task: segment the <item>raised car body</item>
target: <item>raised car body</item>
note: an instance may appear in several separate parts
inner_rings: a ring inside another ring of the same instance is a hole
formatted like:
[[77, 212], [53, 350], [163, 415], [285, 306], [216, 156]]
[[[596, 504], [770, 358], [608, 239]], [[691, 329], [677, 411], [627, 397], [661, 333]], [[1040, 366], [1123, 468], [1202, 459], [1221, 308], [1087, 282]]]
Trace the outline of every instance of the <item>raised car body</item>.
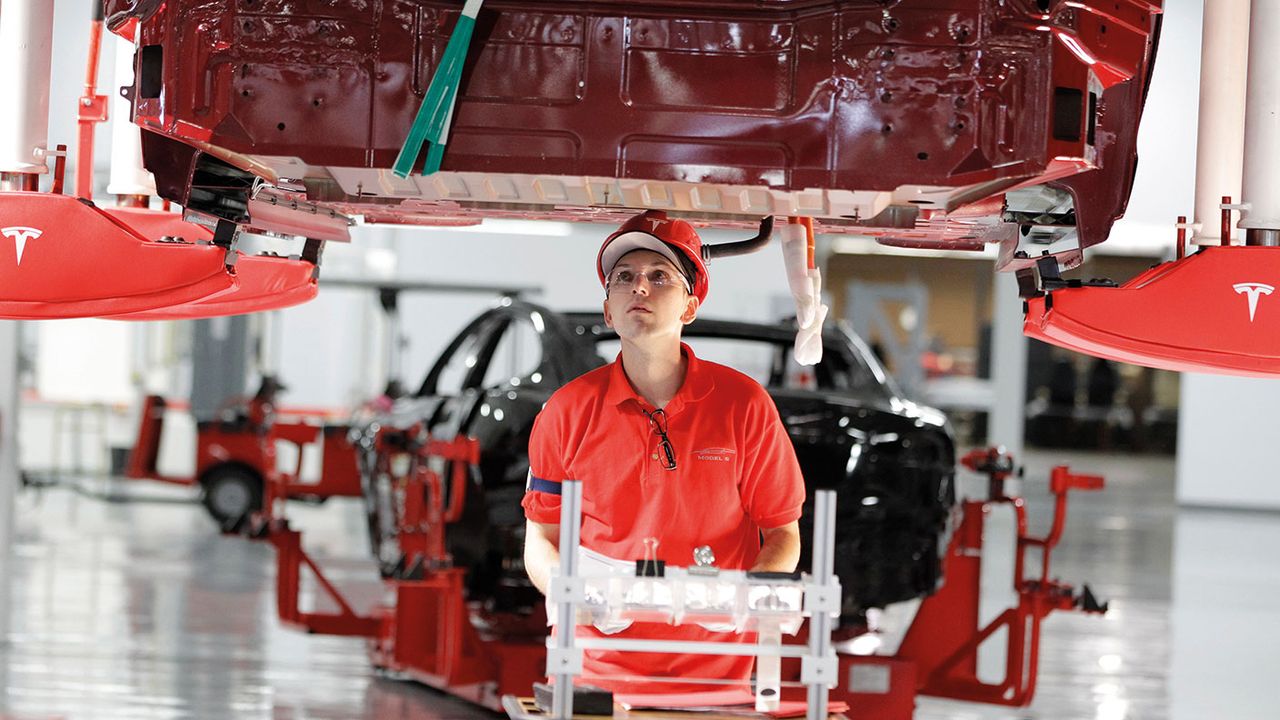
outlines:
[[[1102, 241], [1126, 206], [1134, 172], [1136, 134], [1159, 26], [1159, 0], [767, 0], [748, 4], [723, 0], [690, 0], [640, 6], [618, 0], [486, 2], [477, 18], [440, 173], [399, 178], [390, 171], [440, 61], [462, 4], [424, 0], [240, 0], [235, 2], [106, 0], [108, 24], [129, 37], [137, 27], [138, 73], [132, 92], [136, 122], [144, 129], [144, 156], [163, 196], [196, 210], [261, 227], [286, 224], [281, 207], [323, 217], [361, 214], [368, 221], [445, 225], [503, 216], [603, 219], [647, 207], [667, 209], [724, 226], [767, 214], [814, 216], [820, 231], [871, 235], [893, 244], [977, 248], [994, 239], [1047, 245], [1079, 233], [1080, 247]], [[255, 189], [255, 176], [274, 186]]]
[[[786, 329], [756, 324], [699, 320], [686, 329], [685, 338], [703, 358], [718, 351], [716, 343], [740, 343], [763, 349], [755, 366], [777, 382], [765, 382], [794, 444], [811, 495], [802, 523], [802, 537], [809, 537], [813, 488], [831, 487], [838, 491], [837, 573], [844, 579], [846, 620], [857, 623], [863, 610], [930, 594], [940, 580], [940, 555], [946, 546], [954, 500], [952, 481], [955, 461], [952, 438], [941, 414], [901, 399], [861, 342], [840, 330], [828, 330], [824, 363], [806, 370], [786, 362], [793, 337]], [[457, 337], [431, 370], [417, 397], [399, 401], [390, 414], [371, 419], [366, 426], [364, 467], [375, 521], [375, 541], [387, 562], [396, 556], [394, 532], [376, 522], [387, 515], [377, 504], [391, 502], [389, 481], [373, 472], [379, 465], [371, 433], [419, 426], [442, 440], [461, 434], [477, 438], [481, 447], [479, 471], [469, 487], [462, 520], [448, 529], [448, 542], [455, 564], [467, 568], [470, 599], [491, 611], [524, 613], [540, 604], [540, 594], [527, 582], [522, 563], [524, 517], [520, 502], [526, 487], [528, 439], [534, 417], [550, 394], [575, 376], [602, 364], [616, 338], [597, 314], [560, 314], [525, 302], [508, 302], [480, 316]]]

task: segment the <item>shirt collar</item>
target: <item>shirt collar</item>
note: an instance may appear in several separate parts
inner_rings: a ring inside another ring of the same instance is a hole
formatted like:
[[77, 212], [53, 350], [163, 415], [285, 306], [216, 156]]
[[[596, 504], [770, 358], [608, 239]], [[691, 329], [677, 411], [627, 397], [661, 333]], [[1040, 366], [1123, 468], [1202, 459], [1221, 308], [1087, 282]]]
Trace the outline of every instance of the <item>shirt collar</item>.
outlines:
[[[700, 400], [708, 395], [714, 387], [714, 379], [710, 370], [695, 354], [689, 346], [681, 342], [681, 352], [688, 362], [684, 381], [674, 397], [664, 410], [669, 415], [676, 413], [687, 403]], [[616, 406], [630, 400], [640, 405], [647, 404], [633, 388], [624, 371], [621, 352], [612, 364], [605, 400], [610, 405]]]

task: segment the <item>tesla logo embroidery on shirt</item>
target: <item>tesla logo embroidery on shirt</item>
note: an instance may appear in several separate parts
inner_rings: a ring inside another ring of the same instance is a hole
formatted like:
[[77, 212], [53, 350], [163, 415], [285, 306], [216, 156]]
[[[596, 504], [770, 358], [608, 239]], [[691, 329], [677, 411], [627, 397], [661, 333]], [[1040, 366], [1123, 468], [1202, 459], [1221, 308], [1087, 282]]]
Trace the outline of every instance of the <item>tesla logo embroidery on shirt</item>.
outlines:
[[696, 451], [694, 455], [699, 460], [723, 462], [729, 462], [736, 451], [729, 448], [708, 448]]
[[40, 230], [36, 228], [17, 226], [0, 229], [0, 234], [7, 238], [12, 238], [15, 243], [17, 262], [20, 266], [26, 242], [31, 239], [38, 239], [44, 233]]
[[1237, 294], [1246, 294], [1248, 300], [1249, 316], [1251, 323], [1254, 319], [1255, 313], [1260, 295], [1270, 295], [1275, 289], [1273, 286], [1262, 283], [1237, 283], [1233, 287]]

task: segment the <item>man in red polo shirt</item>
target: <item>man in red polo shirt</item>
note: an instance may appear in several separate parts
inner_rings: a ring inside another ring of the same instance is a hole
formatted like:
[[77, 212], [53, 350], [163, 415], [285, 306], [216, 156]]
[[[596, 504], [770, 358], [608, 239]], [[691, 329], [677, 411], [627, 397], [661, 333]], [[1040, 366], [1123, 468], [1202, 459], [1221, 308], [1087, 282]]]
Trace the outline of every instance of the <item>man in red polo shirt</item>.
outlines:
[[[532, 582], [546, 594], [552, 569], [559, 564], [560, 482], [567, 479], [583, 482], [581, 544], [585, 550], [619, 561], [633, 561], [653, 555], [673, 567], [695, 565], [694, 551], [713, 553], [717, 568], [793, 572], [801, 552], [798, 521], [806, 492], [793, 448], [772, 399], [756, 381], [730, 368], [698, 359], [681, 338], [683, 326], [693, 321], [709, 287], [699, 237], [689, 224], [654, 210], [633, 217], [605, 240], [597, 259], [597, 271], [605, 288], [604, 317], [621, 338], [622, 352], [614, 362], [577, 378], [554, 393], [536, 419], [529, 444], [530, 484], [522, 504], [528, 520], [524, 560]], [[584, 654], [583, 680], [603, 688], [627, 692], [675, 692], [699, 689], [697, 685], [636, 679], [640, 676], [748, 681], [754, 661], [753, 657], [590, 651]], [[740, 634], [711, 632], [699, 626], [635, 623], [614, 637], [729, 641], [743, 639]], [[584, 627], [578, 635], [599, 636], [595, 628]]]

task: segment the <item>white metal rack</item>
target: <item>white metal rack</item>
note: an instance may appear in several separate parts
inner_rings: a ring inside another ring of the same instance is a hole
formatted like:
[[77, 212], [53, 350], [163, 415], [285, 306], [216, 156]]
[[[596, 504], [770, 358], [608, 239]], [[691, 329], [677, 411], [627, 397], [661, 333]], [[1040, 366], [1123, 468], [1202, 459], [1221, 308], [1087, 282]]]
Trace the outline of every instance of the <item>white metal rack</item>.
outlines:
[[[720, 571], [713, 574], [695, 569], [669, 568], [663, 578], [590, 578], [580, 575], [578, 552], [580, 542], [582, 489], [579, 481], [566, 481], [561, 484], [560, 573], [551, 579], [548, 597], [556, 618], [557, 634], [548, 640], [547, 673], [554, 681], [551, 719], [568, 720], [573, 717], [573, 678], [582, 672], [582, 653], [585, 649], [727, 655], [750, 655], [758, 657], [756, 699], [758, 710], [776, 709], [780, 690], [779, 664], [782, 656], [801, 659], [801, 680], [807, 687], [807, 719], [826, 718], [829, 690], [837, 681], [838, 662], [830, 638], [841, 603], [841, 585], [834, 573], [835, 493], [827, 489], [816, 492], [812, 573], [802, 575], [801, 580], [758, 578], [741, 571]], [[759, 630], [760, 641], [755, 644], [603, 638], [575, 638], [574, 626], [600, 618], [603, 612], [622, 619], [652, 619], [657, 615], [674, 624], [694, 622], [732, 625], [738, 630]], [[627, 592], [646, 582], [668, 592], [638, 608], [636, 603], [620, 603]], [[781, 645], [782, 630], [794, 633], [805, 616], [810, 620], [808, 645]], [[717, 587], [720, 604], [706, 600]], [[750, 602], [750, 598], [770, 598], [769, 602]]]

